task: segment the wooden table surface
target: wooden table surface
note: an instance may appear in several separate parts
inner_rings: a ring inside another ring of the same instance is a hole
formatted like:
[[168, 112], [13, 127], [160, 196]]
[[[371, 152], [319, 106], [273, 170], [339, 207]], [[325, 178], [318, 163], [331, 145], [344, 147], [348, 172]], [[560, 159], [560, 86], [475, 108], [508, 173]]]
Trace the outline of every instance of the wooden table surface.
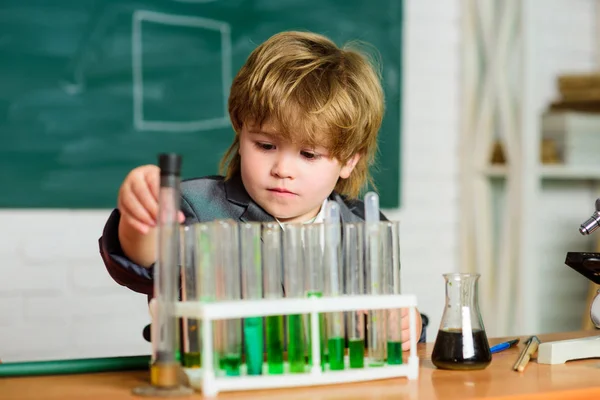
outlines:
[[[561, 365], [541, 365], [532, 360], [523, 373], [517, 373], [511, 368], [524, 344], [493, 355], [492, 363], [485, 370], [472, 372], [439, 370], [434, 367], [430, 359], [433, 343], [419, 344], [420, 371], [419, 380], [409, 381], [404, 378], [349, 384], [315, 387], [223, 393], [218, 395], [217, 399], [280, 399], [289, 400], [302, 399], [321, 400], [388, 399], [459, 399], [478, 398], [548, 400], [568, 398], [577, 400], [588, 399], [600, 399], [600, 359], [574, 361]], [[0, 379], [0, 399], [22, 400], [53, 399], [69, 400], [74, 399], [141, 399], [131, 394], [131, 389], [148, 381], [148, 371], [136, 372], [118, 372], [56, 376], [10, 378]], [[538, 336], [542, 342], [598, 335], [600, 331], [582, 331]], [[200, 392], [182, 399], [198, 399], [203, 397]], [[503, 339], [491, 339], [493, 345]]]

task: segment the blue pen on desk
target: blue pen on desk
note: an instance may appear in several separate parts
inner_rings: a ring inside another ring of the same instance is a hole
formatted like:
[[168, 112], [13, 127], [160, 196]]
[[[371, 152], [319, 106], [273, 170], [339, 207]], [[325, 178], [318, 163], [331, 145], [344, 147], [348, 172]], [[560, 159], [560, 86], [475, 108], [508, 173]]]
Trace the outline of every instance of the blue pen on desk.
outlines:
[[519, 341], [519, 339], [516, 339], [500, 343], [491, 347], [490, 348], [491, 354], [496, 353], [504, 350], [509, 348], [514, 345], [516, 345]]

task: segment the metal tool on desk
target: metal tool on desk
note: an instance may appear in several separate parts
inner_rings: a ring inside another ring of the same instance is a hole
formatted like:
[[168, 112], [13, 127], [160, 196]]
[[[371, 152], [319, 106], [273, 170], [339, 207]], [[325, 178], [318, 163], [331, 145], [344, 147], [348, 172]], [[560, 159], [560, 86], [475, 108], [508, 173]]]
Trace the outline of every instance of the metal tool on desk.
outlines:
[[528, 363], [533, 355], [538, 349], [540, 342], [537, 336], [532, 336], [526, 340], [525, 345], [513, 367], [513, 370], [520, 372], [523, 372]]
[[[539, 346], [538, 357], [538, 363], [547, 364], [559, 364], [564, 363], [569, 360], [600, 357], [600, 336], [595, 336], [578, 339], [550, 342], [544, 343]], [[584, 252], [569, 252], [566, 257], [565, 264], [572, 268], [596, 284], [600, 284], [600, 253]], [[595, 201], [595, 211], [590, 218], [580, 225], [579, 231], [583, 235], [588, 235], [597, 230], [600, 226], [600, 197]], [[590, 318], [596, 327], [600, 329], [600, 289], [596, 294], [590, 308]]]

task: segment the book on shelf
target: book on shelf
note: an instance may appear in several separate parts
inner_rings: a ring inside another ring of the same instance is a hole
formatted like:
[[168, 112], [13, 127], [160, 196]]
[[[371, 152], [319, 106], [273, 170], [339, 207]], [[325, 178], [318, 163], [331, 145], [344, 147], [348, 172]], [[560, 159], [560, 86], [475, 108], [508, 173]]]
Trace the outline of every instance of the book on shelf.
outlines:
[[566, 165], [576, 166], [591, 165], [600, 167], [600, 155], [598, 151], [600, 148], [600, 114], [586, 113], [567, 111], [558, 112], [556, 111], [550, 111], [543, 114], [541, 120], [541, 141], [553, 141], [559, 160]]

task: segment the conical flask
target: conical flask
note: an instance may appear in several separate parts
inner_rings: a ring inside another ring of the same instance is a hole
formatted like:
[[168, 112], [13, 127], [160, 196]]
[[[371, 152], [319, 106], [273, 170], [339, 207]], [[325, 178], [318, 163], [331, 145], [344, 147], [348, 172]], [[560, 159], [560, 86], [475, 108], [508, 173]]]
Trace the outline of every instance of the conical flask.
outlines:
[[474, 370], [486, 368], [491, 361], [491, 354], [490, 349], [478, 304], [478, 284], [479, 274], [452, 273], [443, 275], [445, 282], [446, 303], [432, 355], [432, 361], [435, 366], [441, 369], [464, 370]]

